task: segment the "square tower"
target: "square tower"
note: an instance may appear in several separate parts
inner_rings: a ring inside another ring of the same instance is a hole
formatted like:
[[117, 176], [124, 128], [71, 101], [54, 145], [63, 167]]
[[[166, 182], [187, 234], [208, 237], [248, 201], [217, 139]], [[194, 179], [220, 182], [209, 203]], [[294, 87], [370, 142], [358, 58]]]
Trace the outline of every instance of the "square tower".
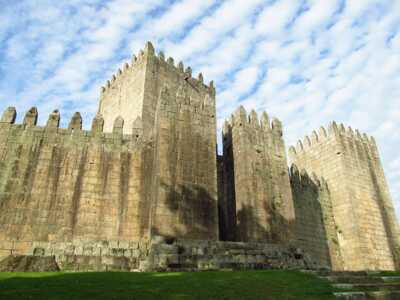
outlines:
[[145, 158], [145, 166], [143, 184], [148, 192], [145, 200], [151, 204], [149, 227], [152, 235], [198, 239], [218, 239], [217, 190], [215, 90], [212, 82], [208, 85], [203, 84], [203, 77], [201, 73], [193, 79], [190, 66], [185, 71], [182, 61], [175, 66], [173, 58], [165, 59], [163, 52], [156, 55], [153, 46], [148, 42], [137, 58], [133, 58], [132, 65], [125, 64], [124, 70], [120, 70], [106, 86], [102, 88], [99, 110], [104, 119], [104, 131], [111, 131], [117, 118], [121, 117], [125, 120], [124, 133], [131, 134], [132, 128], [140, 126], [143, 130], [143, 138], [153, 149], [153, 156]]
[[305, 137], [304, 142], [299, 141], [296, 149], [290, 146], [289, 152], [291, 159], [300, 169], [304, 169], [309, 173], [314, 172], [318, 177], [322, 177], [327, 181], [332, 203], [332, 209], [337, 228], [338, 241], [343, 261], [344, 270], [393, 270], [398, 268], [399, 256], [399, 231], [394, 209], [379, 156], [376, 144], [373, 138], [366, 135], [361, 136], [357, 129], [354, 133], [351, 128], [346, 129], [342, 124], [338, 126], [334, 121], [329, 127], [328, 134], [322, 126], [318, 135], [314, 130], [311, 138]]

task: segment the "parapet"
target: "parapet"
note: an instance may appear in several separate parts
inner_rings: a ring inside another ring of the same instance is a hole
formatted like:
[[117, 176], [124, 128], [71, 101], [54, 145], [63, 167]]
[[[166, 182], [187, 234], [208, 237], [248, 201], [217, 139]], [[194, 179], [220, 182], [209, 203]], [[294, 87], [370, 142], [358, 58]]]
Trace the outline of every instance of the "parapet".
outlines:
[[204, 81], [202, 73], [198, 74], [197, 78], [192, 78], [192, 71], [191, 67], [184, 68], [183, 62], [179, 62], [176, 66], [173, 58], [171, 56], [165, 61], [165, 55], [161, 50], [156, 56], [156, 52], [151, 42], [146, 42], [144, 49], [140, 50], [138, 56], [133, 55], [130, 63], [124, 63], [122, 68], [118, 69], [116, 73], [112, 75], [111, 80], [108, 80], [105, 85], [101, 87], [101, 94], [105, 93], [112, 87], [127, 73], [136, 68], [144, 62], [146, 58], [150, 57], [157, 60], [161, 64], [168, 68], [174, 72], [178, 73], [185, 80], [190, 81], [191, 85], [193, 85], [197, 87], [205, 90], [209, 93], [215, 96], [215, 88], [212, 80], [208, 85], [204, 84]]
[[303, 140], [298, 140], [297, 145], [289, 147], [289, 154], [292, 160], [297, 156], [305, 152], [311, 148], [318, 147], [326, 143], [326, 141], [334, 139], [337, 140], [343, 139], [345, 138], [353, 142], [357, 142], [361, 144], [366, 146], [368, 150], [376, 150], [376, 146], [375, 139], [371, 136], [367, 136], [365, 133], [361, 135], [358, 130], [353, 131], [351, 127], [346, 128], [342, 123], [338, 126], [335, 120], [329, 124], [327, 131], [324, 127], [320, 127], [318, 133], [314, 130], [311, 135], [311, 139], [309, 136], [305, 136]]
[[253, 110], [248, 114], [243, 106], [240, 106], [232, 115], [230, 120], [226, 122], [224, 132], [228, 132], [229, 127], [235, 128], [241, 127], [248, 128], [252, 128], [256, 130], [267, 132], [274, 133], [281, 137], [283, 133], [282, 124], [280, 120], [276, 118], [272, 118], [271, 122], [268, 115], [265, 111], [261, 113], [261, 117], [259, 119], [257, 112]]
[[32, 131], [38, 132], [43, 131], [53, 131], [63, 136], [75, 136], [79, 135], [88, 139], [94, 138], [99, 139], [104, 141], [111, 140], [115, 142], [116, 139], [120, 139], [123, 142], [134, 144], [141, 140], [142, 134], [142, 127], [140, 117], [131, 124], [132, 132], [129, 134], [123, 134], [124, 121], [121, 117], [117, 117], [114, 123], [114, 128], [112, 133], [103, 133], [104, 119], [99, 113], [94, 117], [90, 131], [82, 130], [82, 118], [79, 112], [74, 113], [68, 126], [68, 128], [60, 128], [60, 113], [58, 110], [54, 110], [49, 116], [45, 126], [37, 126], [38, 115], [38, 111], [36, 107], [33, 107], [26, 112], [22, 124], [16, 124], [15, 122], [17, 113], [14, 107], [9, 107], [4, 112], [0, 120], [1, 129], [7, 128], [11, 130]]

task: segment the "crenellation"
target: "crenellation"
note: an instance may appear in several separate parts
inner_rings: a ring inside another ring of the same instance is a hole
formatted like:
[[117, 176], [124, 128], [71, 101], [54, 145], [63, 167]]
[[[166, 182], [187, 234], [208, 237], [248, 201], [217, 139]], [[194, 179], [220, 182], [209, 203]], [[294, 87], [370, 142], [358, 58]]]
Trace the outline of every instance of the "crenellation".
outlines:
[[331, 135], [338, 135], [339, 133], [339, 129], [336, 122], [335, 121], [331, 122], [328, 126], [328, 133]]
[[163, 51], [159, 51], [158, 56], [158, 57], [160, 60], [161, 61], [165, 61], [165, 55]]
[[321, 141], [327, 138], [328, 137], [326, 129], [322, 126], [319, 129], [319, 140], [321, 140]]
[[54, 110], [49, 116], [49, 118], [46, 125], [47, 128], [59, 128], [60, 120], [60, 114], [58, 110]]
[[3, 113], [3, 114], [0, 120], [0, 124], [3, 123], [14, 124], [16, 119], [17, 114], [16, 111], [15, 107], [8, 107]]
[[301, 140], [298, 140], [297, 144], [296, 145], [296, 153], [301, 154], [299, 153], [303, 152], [304, 149], [303, 144]]
[[317, 132], [314, 130], [313, 130], [311, 138], [311, 144], [314, 145], [319, 142], [319, 138]]
[[75, 112], [71, 119], [71, 120], [69, 124], [68, 129], [71, 131], [81, 131], [82, 129], [82, 118], [80, 113], [79, 112]]
[[311, 146], [311, 141], [309, 137], [307, 136], [305, 136], [303, 140], [303, 148], [306, 149], [310, 148]]
[[362, 137], [358, 129], [356, 129], [355, 132], [355, 134], [358, 140], [362, 140]]
[[296, 148], [294, 146], [290, 146], [288, 150], [289, 156], [289, 157], [292, 161], [297, 154]]
[[184, 71], [184, 65], [182, 61], [181, 60], [178, 64], [178, 68], [179, 72], [183, 73]]
[[24, 125], [28, 127], [31, 126], [36, 126], [37, 124], [38, 116], [38, 112], [36, 107], [32, 107], [25, 115], [23, 122]]
[[272, 131], [278, 134], [278, 136], [282, 137], [283, 135], [283, 128], [282, 123], [278, 118], [274, 117], [273, 119], [272, 117], [271, 127]]
[[199, 73], [198, 75], [198, 79], [199, 83], [203, 84], [204, 83], [204, 79], [202, 73]]
[[174, 59], [171, 57], [170, 56], [167, 60], [167, 62], [169, 65], [174, 67], [175, 66], [174, 63]]
[[233, 126], [245, 126], [247, 123], [247, 113], [244, 107], [242, 105], [234, 112], [233, 117]]
[[101, 114], [97, 114], [94, 118], [92, 122], [91, 133], [92, 131], [93, 136], [98, 136], [102, 134], [103, 133], [104, 119], [102, 115]]
[[271, 130], [272, 129], [271, 126], [270, 120], [268, 115], [267, 112], [264, 111], [261, 115], [261, 119], [260, 121], [261, 127], [265, 132], [266, 130], [266, 132]]
[[258, 118], [258, 116], [255, 110], [253, 108], [250, 113], [248, 117], [248, 121], [251, 126], [255, 128], [260, 128], [260, 124]]
[[[294, 163], [293, 162], [290, 166], [290, 171], [291, 179], [293, 179], [297, 181], [298, 182], [300, 182], [300, 172], [296, 164]], [[293, 146], [292, 148], [294, 149]]]
[[350, 138], [354, 138], [355, 137], [353, 129], [349, 126], [348, 125], [347, 132], [347, 133]]
[[145, 45], [144, 52], [145, 53], [149, 55], [154, 56], [155, 52], [154, 46], [153, 46], [151, 42], [147, 41]]

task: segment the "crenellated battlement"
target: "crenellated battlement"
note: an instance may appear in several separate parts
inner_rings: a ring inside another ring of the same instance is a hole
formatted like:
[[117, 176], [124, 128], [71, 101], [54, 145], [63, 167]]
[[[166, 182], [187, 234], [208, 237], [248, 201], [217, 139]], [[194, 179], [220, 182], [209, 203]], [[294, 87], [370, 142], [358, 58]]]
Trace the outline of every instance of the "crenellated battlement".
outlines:
[[38, 111], [36, 107], [33, 107], [26, 112], [22, 124], [15, 124], [17, 113], [15, 107], [9, 107], [4, 111], [0, 121], [0, 131], [5, 130], [11, 130], [17, 133], [24, 134], [28, 132], [34, 132], [37, 134], [43, 133], [43, 135], [48, 134], [55, 134], [65, 138], [70, 137], [70, 138], [79, 137], [79, 142], [90, 142], [94, 140], [100, 141], [105, 144], [117, 144], [126, 145], [129, 149], [142, 141], [142, 130], [141, 119], [138, 117], [135, 122], [131, 125], [131, 134], [123, 134], [124, 121], [120, 116], [115, 120], [113, 132], [107, 133], [103, 132], [104, 120], [101, 115], [96, 115], [92, 121], [91, 130], [82, 130], [82, 118], [79, 112], [74, 113], [67, 128], [60, 128], [60, 113], [58, 110], [54, 110], [49, 116], [45, 126], [40, 126], [37, 124], [38, 116]]
[[274, 117], [271, 122], [267, 112], [262, 112], [260, 118], [255, 110], [253, 110], [248, 114], [244, 107], [240, 106], [231, 116], [232, 117], [224, 122], [223, 130], [223, 134], [228, 132], [234, 128], [240, 128], [253, 129], [259, 132], [273, 133], [281, 137], [283, 133], [282, 122], [278, 119]]
[[357, 130], [354, 131], [350, 126], [346, 128], [342, 123], [338, 125], [335, 121], [329, 123], [328, 130], [321, 126], [317, 133], [315, 130], [312, 133], [310, 138], [307, 134], [302, 140], [298, 140], [296, 146], [289, 146], [289, 154], [293, 161], [297, 154], [298, 155], [304, 152], [324, 145], [333, 141], [343, 142], [343, 139], [347, 139], [349, 143], [350, 142], [357, 143], [364, 146], [366, 150], [371, 151], [377, 151], [376, 143], [374, 138], [372, 136], [368, 136], [364, 133], [362, 134]]
[[156, 56], [156, 52], [153, 46], [150, 42], [147, 42], [144, 49], [140, 50], [138, 55], [133, 55], [130, 63], [126, 62], [123, 65], [123, 67], [119, 68], [116, 73], [112, 75], [111, 79], [107, 81], [105, 85], [101, 87], [101, 93], [107, 93], [109, 90], [118, 85], [119, 81], [126, 80], [126, 76], [130, 76], [134, 69], [141, 67], [148, 59], [152, 59], [156, 60], [158, 64], [162, 67], [167, 69], [170, 71], [175, 73], [183, 79], [189, 82], [191, 85], [196, 87], [196, 88], [204, 90], [213, 95], [215, 95], [215, 89], [213, 81], [210, 81], [208, 85], [204, 84], [204, 79], [202, 73], [198, 73], [197, 78], [192, 77], [192, 68], [188, 66], [186, 70], [182, 61], [176, 64], [174, 58], [170, 57], [166, 60], [164, 54], [161, 50]]

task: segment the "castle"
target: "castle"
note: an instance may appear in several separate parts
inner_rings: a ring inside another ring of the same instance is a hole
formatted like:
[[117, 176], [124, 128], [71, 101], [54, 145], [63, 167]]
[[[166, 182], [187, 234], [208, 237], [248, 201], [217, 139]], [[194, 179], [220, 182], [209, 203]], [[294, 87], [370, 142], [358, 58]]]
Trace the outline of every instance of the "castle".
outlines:
[[267, 113], [246, 112], [241, 106], [223, 126], [223, 155], [217, 155], [215, 90], [213, 82], [204, 85], [202, 73], [193, 79], [191, 68], [155, 52], [149, 41], [143, 50], [113, 76], [101, 90], [99, 108], [90, 131], [83, 130], [80, 113], [75, 113], [67, 128], [59, 128], [60, 115], [57, 110], [50, 115], [46, 126], [37, 126], [38, 111], [34, 107], [26, 113], [22, 124], [15, 124], [16, 110], [9, 107], [0, 119], [0, 259], [12, 255], [55, 256], [63, 269], [84, 270], [103, 270], [105, 265], [118, 268], [147, 270], [150, 264], [158, 269], [179, 264], [201, 269], [236, 264], [252, 267], [290, 266], [294, 264], [343, 270], [392, 270], [400, 268], [400, 236], [392, 202], [374, 139], [332, 122], [327, 131], [323, 127], [288, 150], [292, 164], [288, 169], [282, 122], [275, 118], [270, 119]]

